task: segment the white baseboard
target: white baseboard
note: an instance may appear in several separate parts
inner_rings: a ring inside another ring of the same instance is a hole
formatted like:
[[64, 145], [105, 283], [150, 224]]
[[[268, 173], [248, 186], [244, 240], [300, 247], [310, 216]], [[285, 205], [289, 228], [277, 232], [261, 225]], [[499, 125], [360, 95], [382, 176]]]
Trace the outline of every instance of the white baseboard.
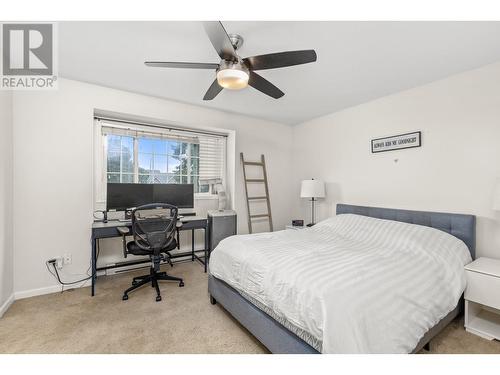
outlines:
[[[48, 294], [60, 292], [62, 291], [62, 285], [53, 285], [47, 287], [32, 289], [23, 291], [19, 291], [14, 293], [14, 299], [16, 300]], [[74, 284], [70, 286], [64, 286], [64, 291], [71, 289], [86, 287], [90, 285], [90, 280], [86, 280], [86, 281], [79, 284]]]
[[59, 285], [56, 285], [47, 287], [22, 291], [16, 292], [15, 291], [14, 296], [15, 300], [27, 298], [35, 296], [43, 295], [48, 294], [59, 292], [61, 291], [61, 286]]
[[0, 306], [0, 319], [9, 308], [11, 306], [15, 299], [14, 294], [11, 294], [7, 300]]

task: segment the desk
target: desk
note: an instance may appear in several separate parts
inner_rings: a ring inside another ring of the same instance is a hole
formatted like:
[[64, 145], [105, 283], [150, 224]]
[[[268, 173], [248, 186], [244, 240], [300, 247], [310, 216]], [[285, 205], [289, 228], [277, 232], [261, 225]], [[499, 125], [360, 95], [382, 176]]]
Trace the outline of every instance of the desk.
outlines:
[[[121, 227], [127, 227], [131, 229], [131, 221], [108, 221], [107, 223], [99, 222], [94, 222], [92, 226], [91, 239], [91, 264], [92, 272], [91, 295], [95, 296], [95, 285], [97, 277], [97, 271], [121, 267], [138, 264], [149, 263], [150, 259], [144, 260], [127, 261], [119, 262], [109, 266], [97, 267], [97, 249], [99, 245], [99, 240], [105, 238], [122, 237], [116, 228]], [[192, 248], [191, 252], [185, 252], [174, 254], [170, 258], [177, 258], [191, 255], [192, 261], [197, 260], [204, 265], [204, 271], [207, 272], [207, 263], [209, 258], [207, 220], [206, 218], [194, 216], [185, 216], [180, 220], [183, 224], [178, 230], [182, 231], [187, 230], [192, 230]], [[199, 251], [204, 251], [204, 259], [198, 257], [194, 248], [194, 233], [196, 229], [204, 229], [204, 249]]]

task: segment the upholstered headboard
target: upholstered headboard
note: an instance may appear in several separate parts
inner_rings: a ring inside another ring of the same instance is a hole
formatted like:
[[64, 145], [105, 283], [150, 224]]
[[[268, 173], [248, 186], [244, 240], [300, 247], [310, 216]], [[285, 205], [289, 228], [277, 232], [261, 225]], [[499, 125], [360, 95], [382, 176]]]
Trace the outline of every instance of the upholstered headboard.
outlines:
[[462, 240], [469, 248], [472, 258], [475, 259], [475, 248], [476, 232], [475, 228], [476, 218], [474, 215], [434, 212], [418, 211], [385, 208], [358, 206], [343, 204], [337, 204], [336, 209], [336, 214], [354, 214], [389, 220], [397, 221], [427, 226], [441, 230], [450, 234]]

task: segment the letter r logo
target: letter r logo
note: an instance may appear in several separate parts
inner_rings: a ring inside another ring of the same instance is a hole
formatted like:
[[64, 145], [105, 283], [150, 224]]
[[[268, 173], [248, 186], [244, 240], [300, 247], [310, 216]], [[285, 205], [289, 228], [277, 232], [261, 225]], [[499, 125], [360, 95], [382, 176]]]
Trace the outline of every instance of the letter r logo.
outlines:
[[3, 56], [3, 75], [53, 75], [53, 24], [3, 24], [2, 34]]

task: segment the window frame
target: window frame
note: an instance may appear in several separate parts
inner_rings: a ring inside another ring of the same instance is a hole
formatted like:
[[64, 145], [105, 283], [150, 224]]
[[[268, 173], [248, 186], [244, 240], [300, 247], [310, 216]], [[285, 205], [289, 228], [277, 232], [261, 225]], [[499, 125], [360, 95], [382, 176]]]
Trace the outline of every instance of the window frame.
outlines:
[[[96, 209], [104, 209], [106, 201], [106, 188], [108, 175], [107, 164], [108, 146], [107, 135], [102, 134], [103, 121], [106, 127], [112, 128], [123, 129], [121, 125], [115, 126], [111, 123], [105, 120], [102, 121], [98, 118], [94, 118], [94, 146], [94, 171], [95, 169], [94, 178], [94, 200]], [[130, 135], [133, 139], [133, 183], [139, 183], [139, 136]], [[148, 125], [138, 124], [137, 129], [134, 129], [125, 122], [123, 123], [128, 130], [140, 132], [148, 132], [160, 135], [172, 129], [164, 127], [155, 127]], [[219, 134], [213, 134], [213, 136], [222, 137], [226, 138], [223, 149], [222, 168], [222, 183], [225, 188], [226, 185], [228, 160], [227, 162], [227, 136]], [[209, 192], [198, 192], [194, 194], [194, 200], [219, 199], [209, 186]], [[187, 177], [187, 183], [191, 183], [193, 175], [200, 177], [200, 169], [196, 175], [191, 174], [191, 156], [188, 157], [188, 174], [184, 175], [180, 174], [182, 182], [182, 177]], [[177, 129], [176, 131], [196, 134], [196, 131]], [[198, 153], [198, 167], [200, 166], [201, 155]], [[120, 147], [120, 163], [122, 158], [122, 150]], [[187, 147], [189, 154], [191, 154], [191, 147]], [[121, 166], [120, 171], [115, 173], [122, 175]], [[167, 151], [167, 164], [169, 155]], [[202, 186], [198, 182], [198, 187]]]

